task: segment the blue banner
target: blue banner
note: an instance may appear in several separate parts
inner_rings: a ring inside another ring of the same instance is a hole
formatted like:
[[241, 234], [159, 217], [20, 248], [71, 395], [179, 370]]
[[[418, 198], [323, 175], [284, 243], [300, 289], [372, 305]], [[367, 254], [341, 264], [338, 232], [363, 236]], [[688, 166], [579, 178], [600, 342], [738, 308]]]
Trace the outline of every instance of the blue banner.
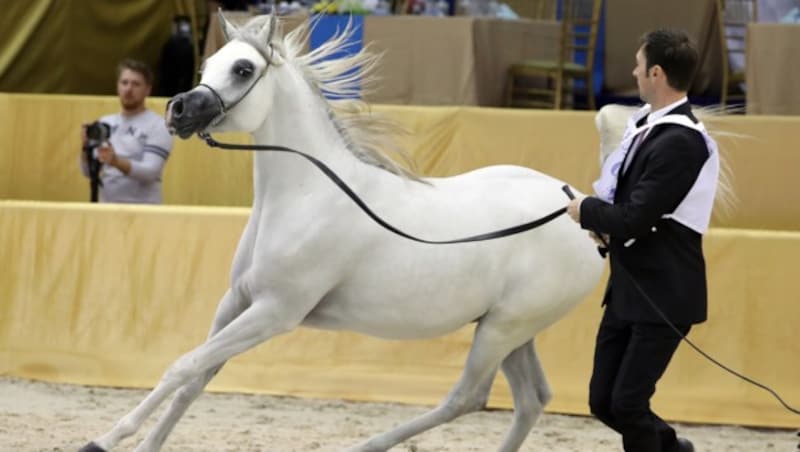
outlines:
[[350, 21], [353, 32], [347, 42], [340, 51], [332, 55], [328, 59], [334, 59], [355, 54], [359, 52], [363, 47], [364, 19], [364, 15], [317, 15], [312, 19], [313, 27], [310, 34], [309, 43], [311, 50], [315, 49], [335, 36], [342, 33]]

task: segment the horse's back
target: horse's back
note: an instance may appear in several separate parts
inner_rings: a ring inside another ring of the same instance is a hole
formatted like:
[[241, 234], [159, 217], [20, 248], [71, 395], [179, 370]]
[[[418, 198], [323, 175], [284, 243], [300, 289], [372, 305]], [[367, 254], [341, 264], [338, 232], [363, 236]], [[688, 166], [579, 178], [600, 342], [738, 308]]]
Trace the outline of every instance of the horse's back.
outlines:
[[566, 205], [569, 199], [563, 190], [564, 182], [547, 174], [525, 167], [509, 165], [498, 165], [481, 168], [452, 177], [426, 179], [432, 185], [407, 192], [412, 199], [405, 204], [404, 208], [419, 209], [417, 217], [431, 216], [449, 219], [451, 228], [456, 227], [458, 221], [463, 221], [464, 231], [474, 230], [474, 226], [481, 225], [486, 229], [506, 227], [527, 222], [546, 215]]
[[475, 169], [455, 176], [438, 178], [429, 178], [425, 180], [437, 185], [461, 184], [466, 182], [473, 183], [485, 181], [527, 179], [534, 181], [543, 181], [560, 182], [556, 178], [528, 167], [513, 165], [493, 165]]
[[[490, 312], [499, 310], [541, 327], [559, 318], [594, 287], [602, 271], [602, 263], [586, 233], [563, 213], [549, 223], [525, 232], [485, 241], [447, 245], [421, 244], [389, 233], [365, 218], [349, 224], [364, 243], [361, 252], [349, 254], [342, 281], [308, 320], [307, 324], [322, 327], [354, 329], [365, 333], [394, 338], [427, 337], [443, 334]], [[561, 189], [563, 182], [531, 169], [512, 166], [495, 166], [480, 169], [454, 177], [428, 179], [429, 185], [415, 183], [406, 189], [384, 194], [395, 202], [395, 208], [387, 212], [386, 219], [401, 230], [424, 239], [445, 240], [466, 237], [530, 222], [564, 208], [569, 199]]]

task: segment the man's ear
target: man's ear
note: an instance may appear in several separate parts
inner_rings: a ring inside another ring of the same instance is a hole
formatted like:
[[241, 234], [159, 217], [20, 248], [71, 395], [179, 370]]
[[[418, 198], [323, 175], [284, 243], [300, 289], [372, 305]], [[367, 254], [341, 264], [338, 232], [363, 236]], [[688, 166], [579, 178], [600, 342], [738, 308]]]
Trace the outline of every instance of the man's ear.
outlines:
[[656, 64], [652, 66], [649, 70], [650, 74], [650, 76], [664, 75], [663, 68], [662, 70], [661, 66]]

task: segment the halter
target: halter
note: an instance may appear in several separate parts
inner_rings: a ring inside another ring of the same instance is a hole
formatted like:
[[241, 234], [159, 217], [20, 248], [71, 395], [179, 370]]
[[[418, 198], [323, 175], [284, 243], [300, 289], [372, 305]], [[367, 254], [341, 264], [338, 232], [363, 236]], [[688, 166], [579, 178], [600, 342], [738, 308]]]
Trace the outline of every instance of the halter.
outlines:
[[[533, 229], [548, 223], [566, 213], [566, 207], [560, 208], [538, 219], [522, 224], [486, 233], [458, 239], [439, 241], [435, 241], [418, 238], [404, 232], [391, 225], [374, 213], [358, 195], [332, 170], [321, 161], [310, 155], [287, 147], [274, 145], [240, 145], [216, 142], [207, 132], [198, 132], [198, 136], [205, 141], [209, 146], [232, 150], [276, 151], [290, 153], [304, 157], [318, 168], [342, 190], [365, 214], [382, 227], [402, 237], [418, 242], [430, 244], [450, 244], [482, 241], [509, 236]], [[270, 50], [269, 58], [259, 49], [255, 47], [267, 61], [266, 67], [241, 96], [227, 106], [217, 91], [209, 85], [201, 83], [197, 86], [202, 86], [209, 90], [215, 97], [220, 109], [220, 113], [212, 119], [205, 128], [216, 126], [226, 115], [233, 108], [242, 101], [264, 75], [271, 64], [274, 51], [271, 40], [275, 28], [274, 15], [267, 40]], [[573, 196], [569, 186], [565, 185], [562, 189], [570, 198]]]
[[226, 106], [226, 104], [218, 92], [210, 86], [204, 83], [199, 83], [198, 86], [201, 86], [209, 90], [213, 95], [218, 105], [220, 111], [209, 123], [206, 127], [212, 127], [218, 125], [224, 118], [231, 109], [232, 109], [246, 97], [253, 88], [264, 75], [269, 66], [269, 62], [264, 69], [242, 95], [238, 97], [235, 101]]
[[273, 60], [274, 52], [274, 47], [271, 42], [276, 25], [274, 14], [271, 22], [270, 29], [266, 41], [270, 51], [269, 56], [257, 46], [253, 46], [261, 55], [266, 62], [266, 66], [241, 95], [234, 101], [227, 106], [225, 102], [218, 92], [210, 86], [204, 83], [200, 83], [197, 85], [208, 89], [213, 95], [218, 105], [220, 112], [209, 123], [206, 127], [212, 127], [218, 125], [230, 111], [244, 99], [266, 73]]

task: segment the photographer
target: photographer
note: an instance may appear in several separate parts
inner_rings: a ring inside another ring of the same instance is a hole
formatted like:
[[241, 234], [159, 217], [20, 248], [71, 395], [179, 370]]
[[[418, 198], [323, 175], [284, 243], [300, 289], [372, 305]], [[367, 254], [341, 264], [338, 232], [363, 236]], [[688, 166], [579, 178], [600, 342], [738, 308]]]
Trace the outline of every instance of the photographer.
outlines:
[[[158, 204], [162, 202], [161, 189], [162, 171], [173, 145], [173, 140], [167, 129], [163, 118], [145, 106], [145, 101], [151, 90], [153, 74], [148, 66], [141, 62], [128, 59], [121, 62], [117, 69], [117, 88], [121, 109], [119, 113], [105, 116], [95, 123], [83, 125], [81, 131], [83, 149], [80, 154], [80, 166], [84, 175], [91, 180], [95, 168], [99, 169], [99, 197], [101, 202]], [[92, 180], [93, 187], [96, 181]]]

